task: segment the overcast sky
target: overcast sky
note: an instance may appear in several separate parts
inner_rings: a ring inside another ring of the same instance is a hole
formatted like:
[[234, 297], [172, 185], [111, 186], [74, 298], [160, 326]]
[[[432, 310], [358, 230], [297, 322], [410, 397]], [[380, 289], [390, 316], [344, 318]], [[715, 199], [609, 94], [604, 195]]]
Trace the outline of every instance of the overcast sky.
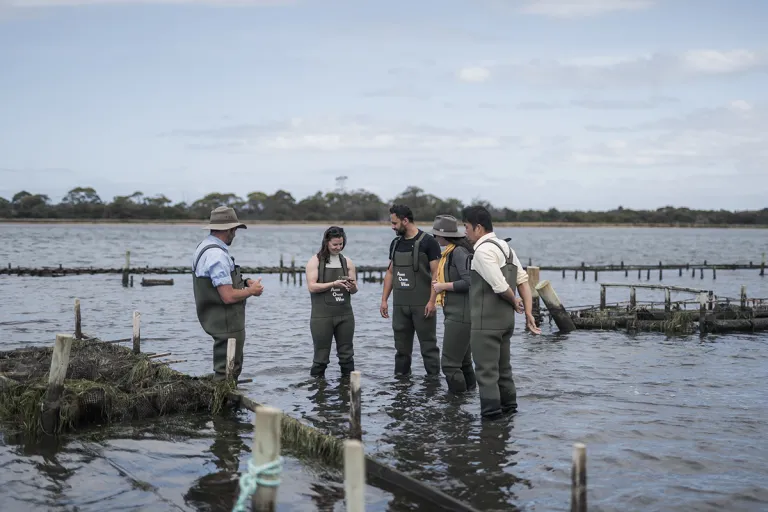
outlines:
[[366, 188], [389, 200], [409, 185], [467, 201], [479, 197], [508, 208], [563, 209], [655, 208], [669, 205], [711, 209], [754, 209], [768, 206], [768, 2], [759, 0], [59, 0], [0, 0], [0, 195], [8, 198], [20, 190], [47, 194], [55, 201], [75, 186], [94, 186], [104, 200], [138, 191], [190, 202], [210, 192], [291, 191], [297, 199], [334, 188], [336, 176], [347, 176], [347, 189]]

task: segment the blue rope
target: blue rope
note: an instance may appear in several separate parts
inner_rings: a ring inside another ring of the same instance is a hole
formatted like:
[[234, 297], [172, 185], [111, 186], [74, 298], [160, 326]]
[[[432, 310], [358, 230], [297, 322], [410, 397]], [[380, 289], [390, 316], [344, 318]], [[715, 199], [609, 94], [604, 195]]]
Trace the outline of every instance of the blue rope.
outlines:
[[277, 459], [260, 466], [254, 466], [252, 459], [248, 461], [248, 472], [241, 475], [239, 482], [240, 494], [232, 512], [250, 512], [249, 499], [255, 492], [259, 485], [267, 487], [275, 487], [279, 486], [281, 482], [280, 478], [265, 480], [259, 477], [264, 476], [279, 476], [282, 470], [283, 457], [282, 456]]

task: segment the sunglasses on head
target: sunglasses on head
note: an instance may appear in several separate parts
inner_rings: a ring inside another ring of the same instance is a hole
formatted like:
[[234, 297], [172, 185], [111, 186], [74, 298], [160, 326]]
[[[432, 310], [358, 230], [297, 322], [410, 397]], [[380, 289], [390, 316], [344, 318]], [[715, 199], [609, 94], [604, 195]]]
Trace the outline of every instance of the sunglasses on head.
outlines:
[[326, 236], [331, 237], [339, 237], [339, 236], [343, 237], [345, 234], [343, 228], [337, 227], [336, 226], [329, 228], [326, 232]]

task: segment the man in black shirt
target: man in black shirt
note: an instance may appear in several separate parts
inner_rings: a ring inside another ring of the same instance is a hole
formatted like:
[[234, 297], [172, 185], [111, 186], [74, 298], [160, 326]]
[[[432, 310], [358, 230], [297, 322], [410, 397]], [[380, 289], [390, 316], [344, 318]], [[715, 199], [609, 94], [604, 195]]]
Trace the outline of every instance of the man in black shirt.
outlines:
[[390, 262], [384, 281], [380, 312], [383, 318], [389, 318], [388, 307], [389, 294], [394, 290], [392, 323], [396, 350], [395, 361], [395, 375], [406, 375], [411, 373], [411, 367], [414, 333], [418, 336], [424, 366], [428, 375], [438, 376], [440, 371], [440, 358], [436, 332], [436, 294], [431, 283], [437, 279], [438, 265], [442, 250], [439, 244], [433, 236], [417, 228], [411, 209], [404, 205], [393, 205], [390, 209], [390, 217], [392, 228], [398, 235], [391, 243], [389, 253]]

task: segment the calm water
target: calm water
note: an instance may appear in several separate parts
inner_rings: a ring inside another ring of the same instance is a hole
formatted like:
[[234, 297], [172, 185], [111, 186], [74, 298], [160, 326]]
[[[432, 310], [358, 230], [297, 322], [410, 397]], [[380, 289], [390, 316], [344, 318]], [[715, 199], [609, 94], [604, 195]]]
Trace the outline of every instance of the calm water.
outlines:
[[[363, 374], [363, 421], [366, 450], [382, 460], [483, 510], [569, 510], [571, 445], [578, 440], [587, 443], [590, 510], [767, 510], [768, 400], [764, 386], [768, 375], [768, 334], [668, 338], [663, 335], [584, 331], [558, 337], [546, 323], [541, 337], [521, 332], [522, 315], [513, 339], [512, 363], [519, 395], [519, 413], [502, 422], [480, 422], [477, 392], [461, 399], [447, 395], [445, 383], [426, 383], [416, 342], [412, 379], [400, 382], [392, 377], [394, 351], [390, 323], [379, 316], [380, 284], [363, 284], [353, 300], [357, 319], [356, 364]], [[228, 510], [234, 502], [238, 476], [249, 456], [252, 417], [245, 413], [222, 419], [192, 417], [117, 426], [94, 434], [69, 436], [58, 446], [23, 446], [6, 439], [0, 446], [0, 510]], [[145, 344], [146, 350], [172, 351], [176, 369], [196, 375], [211, 372], [211, 344], [196, 321], [189, 276], [174, 276], [175, 286], [122, 288], [119, 275], [56, 278], [0, 277], [0, 325], [4, 326], [3, 349], [52, 343], [56, 333], [71, 331], [73, 298], [82, 301], [84, 331], [109, 339], [130, 337], [132, 310], [142, 311], [142, 336], [169, 339]], [[242, 387], [253, 399], [279, 407], [289, 414], [342, 435], [347, 426], [347, 395], [333, 358], [325, 382], [310, 379], [309, 297], [306, 288], [278, 282], [278, 276], [264, 276], [265, 294], [249, 300], [244, 377], [255, 381]], [[499, 235], [510, 236], [521, 260], [542, 264], [625, 263], [759, 261], [768, 246], [766, 230], [607, 229], [500, 228]], [[131, 250], [132, 266], [185, 265], [204, 231], [191, 226], [32, 226], [0, 225], [0, 263], [27, 266], [122, 266], [125, 250]], [[231, 250], [241, 265], [276, 265], [281, 254], [302, 266], [317, 248], [323, 227], [254, 227], [239, 233]], [[282, 510], [343, 510], [343, 488], [337, 474], [288, 454], [280, 497]], [[712, 289], [721, 296], [738, 297], [740, 285], [746, 284], [750, 297], [768, 297], [768, 282], [755, 271], [719, 271], [714, 282], [710, 272], [702, 279], [666, 271], [663, 282]], [[352, 227], [346, 254], [359, 264], [384, 264], [392, 232], [388, 228]], [[567, 307], [599, 302], [599, 285], [590, 274], [585, 281], [543, 271]], [[415, 508], [410, 499], [368, 486], [369, 510], [406, 510]], [[601, 282], [636, 282], [637, 274], [601, 274]], [[626, 300], [625, 291], [610, 289], [608, 300]], [[660, 297], [638, 292], [638, 299]]]

